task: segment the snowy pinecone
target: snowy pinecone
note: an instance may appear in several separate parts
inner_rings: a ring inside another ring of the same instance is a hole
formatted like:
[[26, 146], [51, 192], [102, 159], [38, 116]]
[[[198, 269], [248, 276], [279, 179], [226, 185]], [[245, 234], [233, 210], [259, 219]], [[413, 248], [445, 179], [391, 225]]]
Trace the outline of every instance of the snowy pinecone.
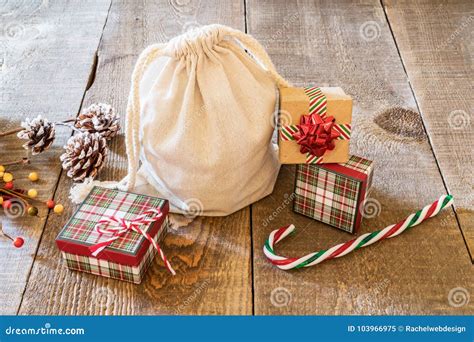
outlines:
[[117, 135], [120, 129], [119, 117], [111, 105], [103, 103], [95, 103], [84, 110], [77, 118], [74, 127], [82, 131], [92, 133], [98, 132], [105, 138], [109, 140]]
[[75, 181], [82, 181], [86, 178], [95, 178], [98, 173], [103, 167], [108, 151], [106, 139], [97, 132], [95, 133], [81, 132], [72, 136], [64, 147], [65, 151], [60, 158], [63, 169], [67, 171], [67, 176], [71, 178]]
[[33, 155], [37, 155], [50, 147], [54, 141], [55, 137], [55, 127], [54, 123], [50, 123], [47, 119], [43, 119], [41, 115], [31, 120], [28, 118], [21, 123], [22, 130], [17, 134], [18, 138], [27, 140], [27, 142], [22, 146], [26, 149], [30, 149]]

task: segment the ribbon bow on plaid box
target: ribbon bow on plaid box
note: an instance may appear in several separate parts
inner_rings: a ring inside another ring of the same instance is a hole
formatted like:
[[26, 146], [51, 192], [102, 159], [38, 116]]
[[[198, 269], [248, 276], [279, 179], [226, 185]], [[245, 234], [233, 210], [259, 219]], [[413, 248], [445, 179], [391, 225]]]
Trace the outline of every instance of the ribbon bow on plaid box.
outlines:
[[134, 231], [144, 236], [153, 246], [157, 250], [167, 269], [174, 275], [176, 274], [174, 270], [158, 244], [150, 235], [139, 227], [144, 224], [149, 224], [159, 219], [164, 214], [158, 209], [151, 209], [146, 211], [142, 214], [131, 220], [127, 220], [113, 216], [106, 217], [102, 219], [96, 224], [94, 229], [101, 235], [110, 235], [110, 237], [106, 240], [89, 247], [91, 254], [95, 257], [104, 249], [114, 241], [122, 237], [126, 233], [130, 231]]
[[113, 189], [108, 189], [96, 186], [92, 189], [87, 197], [72, 216], [58, 235], [56, 242], [68, 262], [68, 267], [87, 272], [140, 283], [143, 274], [156, 253], [159, 253], [167, 269], [173, 274], [175, 273], [158, 243], [165, 233], [168, 225], [167, 220], [169, 209], [169, 202], [165, 199]]
[[334, 140], [350, 140], [351, 128], [351, 124], [338, 124], [333, 116], [326, 117], [327, 107], [327, 99], [319, 87], [305, 88], [305, 92], [309, 98], [309, 102], [310, 113], [307, 115], [302, 115], [298, 125], [286, 125], [282, 127], [280, 134], [282, 140], [288, 141], [295, 140], [300, 146], [300, 152], [306, 155], [306, 163], [311, 164], [321, 164], [323, 154], [335, 148]]

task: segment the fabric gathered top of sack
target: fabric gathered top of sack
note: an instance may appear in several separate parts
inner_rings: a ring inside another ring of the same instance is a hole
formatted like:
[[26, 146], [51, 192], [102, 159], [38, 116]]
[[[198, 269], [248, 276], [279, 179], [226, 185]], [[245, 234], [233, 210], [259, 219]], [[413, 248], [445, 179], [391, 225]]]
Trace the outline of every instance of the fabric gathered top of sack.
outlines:
[[142, 52], [137, 61], [133, 74], [126, 115], [126, 146], [128, 162], [128, 174], [121, 182], [101, 182], [88, 180], [71, 188], [71, 199], [77, 203], [83, 199], [94, 185], [114, 188], [161, 197], [169, 200], [172, 212], [195, 216], [221, 216], [228, 215], [272, 193], [280, 166], [276, 148], [272, 142], [278, 94], [278, 88], [289, 84], [276, 72], [273, 64], [262, 46], [252, 37], [240, 31], [221, 25], [211, 25], [201, 27], [174, 38], [167, 43], [151, 45]]

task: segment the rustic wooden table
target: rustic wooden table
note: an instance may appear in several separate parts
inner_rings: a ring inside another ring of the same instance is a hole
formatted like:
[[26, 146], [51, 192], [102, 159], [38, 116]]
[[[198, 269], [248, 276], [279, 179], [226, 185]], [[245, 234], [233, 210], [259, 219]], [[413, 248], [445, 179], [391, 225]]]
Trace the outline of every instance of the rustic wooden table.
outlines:
[[[190, 28], [209, 23], [222, 23], [247, 32], [263, 43], [281, 74], [296, 85], [314, 84], [340, 86], [355, 99], [351, 152], [375, 160], [376, 168], [372, 197], [380, 202], [379, 214], [363, 222], [363, 233], [391, 224], [447, 192], [455, 196], [455, 207], [402, 236], [313, 268], [284, 273], [270, 265], [263, 256], [262, 246], [271, 229], [293, 222], [300, 228], [299, 233], [281, 248], [283, 253], [298, 255], [350, 239], [347, 234], [293, 213], [287, 199], [293, 190], [294, 167], [283, 166], [274, 194], [228, 217], [196, 219], [189, 227], [177, 231], [166, 239], [165, 248], [179, 274], [171, 278], [157, 257], [141, 286], [66, 270], [53, 239], [74, 209], [67, 199], [71, 182], [61, 170], [58, 156], [71, 131], [59, 128], [53, 149], [33, 158], [31, 166], [14, 170], [19, 179], [36, 169], [42, 177], [36, 187], [43, 194], [67, 205], [63, 216], [41, 214], [44, 218], [1, 219], [5, 232], [26, 237], [25, 247], [15, 250], [8, 240], [0, 240], [0, 313], [7, 314], [336, 314], [473, 314], [474, 304], [468, 294], [474, 294], [472, 257], [474, 250], [473, 180], [472, 71], [474, 4], [470, 1], [389, 0], [329, 1], [199, 1], [99, 1], [7, 0], [0, 3], [0, 131], [17, 127], [22, 119], [41, 114], [58, 121], [76, 115], [82, 107], [98, 101], [109, 102], [124, 114], [132, 68], [140, 51], [150, 43], [164, 42]], [[104, 180], [123, 177], [126, 166], [123, 136], [113, 140], [108, 164], [99, 177]], [[25, 154], [18, 139], [12, 136], [0, 140], [0, 163], [20, 158]]]

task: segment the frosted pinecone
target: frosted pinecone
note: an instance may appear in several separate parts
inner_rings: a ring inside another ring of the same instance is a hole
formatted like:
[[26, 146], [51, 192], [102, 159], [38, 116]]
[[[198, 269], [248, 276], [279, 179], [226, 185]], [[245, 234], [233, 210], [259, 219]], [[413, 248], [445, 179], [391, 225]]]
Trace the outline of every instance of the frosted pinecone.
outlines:
[[55, 137], [55, 127], [54, 123], [50, 123], [47, 119], [43, 119], [41, 115], [31, 120], [28, 118], [21, 123], [22, 130], [17, 134], [18, 138], [27, 140], [27, 142], [22, 146], [26, 149], [30, 149], [33, 155], [37, 155], [50, 147], [54, 141]]
[[103, 103], [95, 103], [84, 110], [77, 118], [74, 127], [82, 131], [92, 133], [98, 132], [105, 138], [109, 140], [117, 135], [120, 129], [119, 117], [111, 105]]
[[63, 169], [67, 171], [67, 176], [71, 178], [75, 181], [82, 181], [86, 178], [95, 178], [98, 173], [103, 167], [108, 151], [106, 139], [97, 132], [95, 133], [80, 132], [70, 138], [65, 146], [65, 153], [62, 154], [60, 158]]

